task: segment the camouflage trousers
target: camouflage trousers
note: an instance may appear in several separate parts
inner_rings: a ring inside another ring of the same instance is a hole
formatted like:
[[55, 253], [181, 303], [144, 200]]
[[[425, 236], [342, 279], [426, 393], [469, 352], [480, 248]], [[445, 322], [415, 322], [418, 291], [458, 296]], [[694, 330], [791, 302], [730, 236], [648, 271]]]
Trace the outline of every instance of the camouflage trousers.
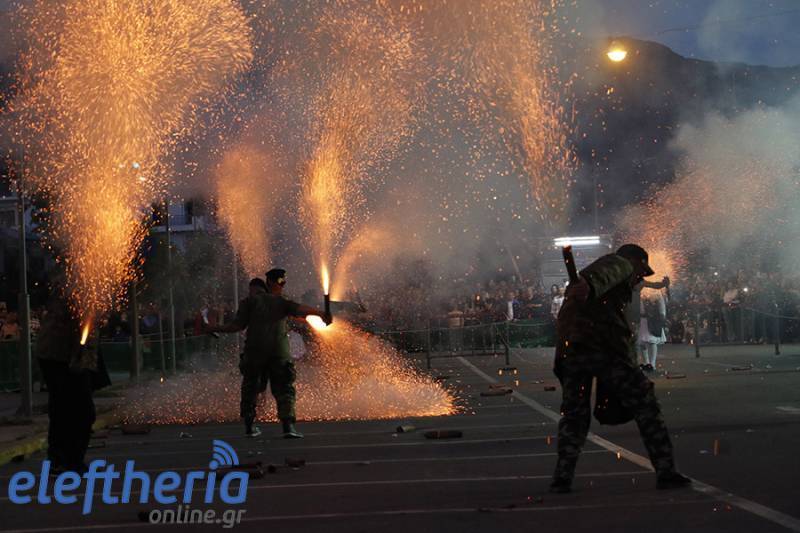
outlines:
[[277, 405], [277, 415], [280, 420], [295, 421], [295, 411], [296, 391], [294, 386], [296, 375], [294, 364], [291, 360], [287, 360], [271, 358], [263, 361], [256, 361], [249, 359], [245, 355], [240, 363], [239, 367], [243, 377], [241, 389], [240, 416], [245, 419], [255, 419], [258, 395], [266, 390], [269, 384]]
[[593, 377], [601, 380], [610, 393], [615, 395], [622, 406], [632, 412], [653, 467], [657, 472], [674, 470], [673, 449], [654, 390], [653, 384], [638, 367], [628, 364], [621, 357], [600, 353], [571, 353], [557, 361], [556, 372], [562, 387], [561, 419], [558, 428], [558, 459], [554, 478], [569, 480], [573, 479], [578, 457], [585, 443], [591, 420], [591, 394]]

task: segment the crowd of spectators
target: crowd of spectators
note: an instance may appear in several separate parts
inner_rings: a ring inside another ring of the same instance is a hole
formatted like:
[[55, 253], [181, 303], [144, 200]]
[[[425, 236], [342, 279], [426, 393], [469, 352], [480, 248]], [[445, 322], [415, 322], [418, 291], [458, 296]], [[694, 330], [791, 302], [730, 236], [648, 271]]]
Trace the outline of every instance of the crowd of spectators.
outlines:
[[[17, 313], [8, 310], [6, 302], [0, 301], [0, 341], [15, 341], [19, 339], [21, 334], [21, 327]], [[34, 340], [38, 332], [41, 319], [45, 313], [44, 308], [32, 308], [30, 320], [31, 335]]]
[[[800, 342], [800, 276], [740, 270], [709, 269], [685, 275], [671, 282], [667, 312], [668, 342], [692, 344], [698, 335], [701, 343], [772, 343], [779, 333], [781, 342]], [[408, 287], [390, 292], [364, 304], [369, 312], [360, 319], [378, 331], [459, 327], [507, 320], [532, 322], [552, 327], [563, 300], [564, 288], [562, 284], [546, 287], [534, 280], [513, 275], [478, 283], [451, 283], [441, 287]], [[360, 299], [360, 295], [352, 293], [347, 298]]]
[[[671, 283], [667, 312], [667, 342], [691, 344], [699, 337], [700, 344], [719, 343], [772, 343], [779, 334], [781, 342], [800, 342], [800, 276], [740, 270], [734, 272], [710, 269], [682, 276]], [[385, 288], [379, 297], [369, 298], [353, 292], [344, 297], [367, 311], [353, 313], [350, 319], [373, 331], [420, 330], [428, 328], [452, 328], [492, 322], [524, 321], [552, 328], [563, 299], [564, 287], [559, 284], [544, 288], [534, 275], [528, 278], [512, 275], [470, 284], [463, 281], [437, 285], [427, 278], [421, 283], [399, 283]], [[216, 303], [206, 299], [199, 308], [179, 319], [178, 336], [203, 335], [203, 322], [213, 325], [230, 321], [235, 311], [232, 301]], [[154, 301], [140, 306], [139, 327], [141, 336], [154, 338], [168, 332], [168, 316]], [[128, 312], [110, 314], [100, 329], [105, 341], [128, 342], [132, 331]], [[20, 337], [20, 325], [16, 313], [8, 310], [5, 302], [0, 302], [0, 340], [15, 341]], [[35, 339], [44, 308], [33, 308], [31, 314], [31, 328]]]
[[674, 284], [668, 312], [669, 336], [671, 341], [692, 343], [697, 335], [701, 344], [730, 342], [747, 343], [774, 342], [778, 333], [782, 342], [795, 342], [800, 340], [800, 276], [790, 276], [779, 273], [739, 270], [731, 273], [720, 270], [709, 270], [687, 276], [685, 280]]

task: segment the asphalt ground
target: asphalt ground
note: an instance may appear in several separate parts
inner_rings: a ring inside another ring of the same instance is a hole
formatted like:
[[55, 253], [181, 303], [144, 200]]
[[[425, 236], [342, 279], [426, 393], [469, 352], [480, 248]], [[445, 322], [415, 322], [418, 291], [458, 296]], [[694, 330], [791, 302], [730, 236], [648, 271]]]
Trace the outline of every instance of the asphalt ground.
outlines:
[[[800, 531], [800, 492], [797, 488], [800, 444], [800, 355], [754, 355], [746, 349], [714, 349], [698, 359], [666, 346], [661, 361], [668, 374], [653, 378], [675, 446], [679, 469], [697, 481], [694, 488], [658, 492], [634, 423], [612, 428], [596, 425], [580, 461], [573, 494], [553, 495], [546, 492], [556, 457], [556, 421], [561, 389], [545, 390], [558, 382], [552, 377], [549, 351], [514, 351], [511, 364], [517, 371], [500, 371], [505, 365], [501, 357], [435, 359], [432, 375], [449, 376], [444, 382], [461, 398], [462, 412], [454, 416], [395, 420], [306, 422], [300, 424], [305, 440], [282, 440], [275, 425], [266, 426], [260, 439], [244, 439], [240, 425], [157, 426], [148, 435], [123, 435], [116, 430], [95, 441], [105, 446], [91, 449], [88, 459], [102, 458], [119, 466], [135, 458], [136, 469], [150, 472], [204, 470], [209, 466], [213, 438], [231, 443], [241, 461], [277, 465], [277, 472], [250, 479], [246, 502], [240, 505], [202, 504], [200, 493], [192, 507], [224, 511], [227, 507], [246, 510], [236, 531], [368, 532], [579, 531], [710, 531], [743, 532]], [[98, 490], [92, 514], [82, 516], [79, 505], [15, 505], [8, 500], [8, 479], [15, 471], [26, 470], [39, 473], [41, 454], [0, 468], [0, 530], [37, 532], [175, 529], [179, 531], [222, 530], [222, 524], [185, 524], [153, 525], [139, 519], [141, 512], [177, 507], [152, 504], [103, 505]], [[429, 429], [462, 430], [462, 438], [431, 440], [423, 436]], [[513, 387], [512, 395], [486, 397], [479, 395], [495, 382]], [[305, 466], [294, 469], [284, 465], [287, 458], [305, 459]], [[414, 425], [414, 432], [396, 433], [398, 425]]]

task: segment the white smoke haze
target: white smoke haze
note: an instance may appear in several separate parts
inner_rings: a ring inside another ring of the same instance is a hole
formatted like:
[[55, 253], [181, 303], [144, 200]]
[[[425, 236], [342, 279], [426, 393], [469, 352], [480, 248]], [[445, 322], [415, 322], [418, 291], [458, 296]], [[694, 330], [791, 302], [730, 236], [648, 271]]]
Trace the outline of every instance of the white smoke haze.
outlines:
[[778, 257], [782, 268], [791, 271], [796, 265], [800, 243], [800, 214], [797, 207], [800, 199], [800, 152], [796, 149], [800, 134], [800, 97], [778, 108], [757, 107], [730, 117], [711, 112], [695, 125], [685, 124], [676, 134], [671, 146], [683, 159], [673, 183], [654, 191], [653, 198], [644, 204], [627, 209], [620, 217], [620, 227], [624, 232], [658, 248], [675, 250], [683, 257], [699, 252], [709, 252], [715, 264], [734, 264], [751, 268], [771, 268], [757, 262], [764, 257]]

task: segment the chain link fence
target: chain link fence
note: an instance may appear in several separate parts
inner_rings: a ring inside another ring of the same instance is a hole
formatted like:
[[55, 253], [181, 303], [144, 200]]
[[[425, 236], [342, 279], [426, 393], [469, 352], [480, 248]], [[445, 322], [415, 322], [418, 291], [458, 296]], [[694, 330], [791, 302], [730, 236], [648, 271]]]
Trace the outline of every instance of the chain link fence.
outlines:
[[554, 344], [554, 326], [552, 322], [516, 321], [504, 321], [492, 323], [470, 325], [459, 327], [445, 327], [410, 330], [380, 331], [374, 333], [402, 351], [425, 354], [427, 366], [430, 370], [432, 360], [438, 358], [469, 356], [487, 356], [504, 355], [506, 364], [510, 364], [510, 352], [512, 348], [529, 348]]

